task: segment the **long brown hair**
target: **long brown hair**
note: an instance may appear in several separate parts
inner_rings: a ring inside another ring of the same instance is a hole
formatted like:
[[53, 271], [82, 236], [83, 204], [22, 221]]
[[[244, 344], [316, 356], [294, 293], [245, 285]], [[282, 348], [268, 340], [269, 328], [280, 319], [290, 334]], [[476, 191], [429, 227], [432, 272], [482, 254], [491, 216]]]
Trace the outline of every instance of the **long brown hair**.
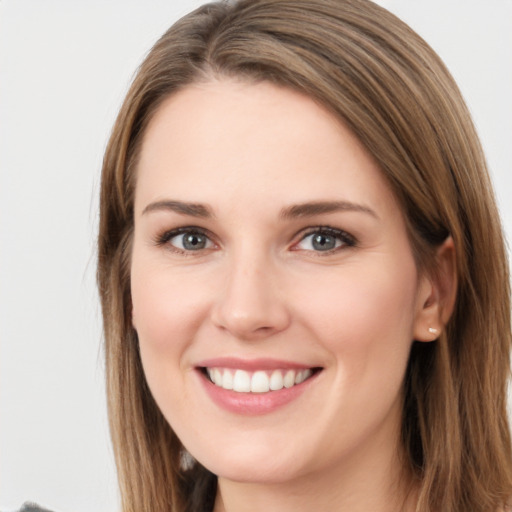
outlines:
[[420, 270], [435, 271], [434, 250], [450, 234], [455, 243], [458, 284], [456, 308], [442, 336], [435, 343], [413, 345], [404, 385], [403, 442], [407, 465], [419, 482], [418, 512], [497, 511], [512, 494], [512, 456], [506, 408], [506, 395], [511, 340], [509, 276], [502, 234], [485, 160], [468, 111], [457, 87], [441, 60], [418, 35], [393, 15], [368, 0], [243, 0], [208, 4], [180, 20], [163, 35], [142, 64], [119, 113], [105, 154], [102, 178], [98, 265], [98, 281], [103, 310], [109, 415], [124, 512], [207, 511], [215, 492], [215, 478], [197, 463], [191, 471], [184, 468], [182, 446], [151, 397], [143, 375], [136, 336], [131, 324], [130, 264], [137, 158], [147, 124], [164, 99], [182, 87], [219, 75], [254, 81], [265, 80], [297, 90], [315, 99], [348, 126], [379, 164], [404, 211], [412, 247]]

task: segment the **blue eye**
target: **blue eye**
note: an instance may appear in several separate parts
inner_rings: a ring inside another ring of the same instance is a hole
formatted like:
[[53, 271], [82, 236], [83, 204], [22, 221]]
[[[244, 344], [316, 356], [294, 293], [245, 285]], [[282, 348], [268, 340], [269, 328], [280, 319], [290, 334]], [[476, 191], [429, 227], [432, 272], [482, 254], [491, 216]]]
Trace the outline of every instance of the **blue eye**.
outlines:
[[180, 251], [186, 252], [199, 251], [206, 249], [212, 248], [214, 245], [208, 236], [203, 232], [196, 229], [188, 228], [181, 228], [179, 229], [168, 232], [161, 236], [157, 241], [158, 245], [170, 244], [174, 248]]
[[171, 238], [169, 241], [171, 244], [180, 249], [187, 250], [195, 251], [207, 248], [209, 240], [205, 235], [198, 233], [194, 233], [192, 232], [190, 233], [181, 234]]
[[305, 250], [319, 252], [329, 252], [345, 246], [349, 246], [351, 247], [355, 245], [355, 240], [348, 234], [341, 230], [330, 228], [318, 228], [317, 230], [311, 231], [302, 238], [295, 248], [301, 250]]

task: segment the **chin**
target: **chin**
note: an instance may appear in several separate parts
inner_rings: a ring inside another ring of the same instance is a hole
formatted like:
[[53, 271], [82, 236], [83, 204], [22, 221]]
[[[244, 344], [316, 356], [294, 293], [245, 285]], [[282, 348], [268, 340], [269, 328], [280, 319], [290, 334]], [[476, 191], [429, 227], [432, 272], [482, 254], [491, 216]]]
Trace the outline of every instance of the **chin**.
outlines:
[[260, 450], [254, 445], [255, 450], [249, 450], [245, 447], [239, 450], [232, 449], [227, 452], [211, 454], [209, 456], [197, 458], [207, 469], [219, 477], [236, 482], [265, 484], [280, 483], [292, 480], [301, 475], [303, 467], [297, 453], [293, 453], [289, 456], [274, 450], [272, 456], [267, 453], [271, 450]]

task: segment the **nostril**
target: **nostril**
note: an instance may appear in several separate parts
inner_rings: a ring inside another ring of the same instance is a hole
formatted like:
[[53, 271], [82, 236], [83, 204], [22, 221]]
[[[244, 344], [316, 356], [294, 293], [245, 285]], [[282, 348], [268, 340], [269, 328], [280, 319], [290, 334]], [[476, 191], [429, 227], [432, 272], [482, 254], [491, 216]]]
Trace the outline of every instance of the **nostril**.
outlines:
[[[219, 290], [211, 309], [211, 319], [216, 326], [231, 333], [235, 337], [242, 339], [254, 339], [271, 335], [284, 329], [289, 325], [290, 319], [287, 303], [283, 295], [270, 280], [273, 273], [268, 267], [267, 262], [263, 262], [253, 256], [247, 255], [245, 259], [240, 257], [241, 265], [234, 261], [223, 288]], [[262, 272], [262, 264], [267, 265], [267, 272]]]
[[269, 336], [273, 334], [281, 331], [288, 325], [288, 321], [283, 313], [283, 318], [278, 318], [277, 315], [263, 311], [242, 312], [238, 311], [227, 311], [226, 309], [217, 312], [212, 318], [214, 324], [221, 329], [229, 332], [235, 337], [241, 339], [256, 339]]

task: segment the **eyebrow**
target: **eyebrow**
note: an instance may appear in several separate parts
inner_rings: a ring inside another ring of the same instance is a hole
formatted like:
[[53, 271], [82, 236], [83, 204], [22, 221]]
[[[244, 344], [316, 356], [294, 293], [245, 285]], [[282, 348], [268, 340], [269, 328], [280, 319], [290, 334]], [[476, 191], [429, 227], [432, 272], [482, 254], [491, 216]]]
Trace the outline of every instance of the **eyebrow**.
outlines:
[[[379, 218], [375, 211], [366, 206], [346, 201], [317, 201], [298, 204], [283, 208], [280, 213], [280, 218], [285, 219], [290, 219], [304, 217], [309, 217], [317, 215], [346, 211], [361, 212]], [[191, 203], [174, 200], [162, 200], [151, 203], [145, 207], [142, 213], [143, 215], [155, 211], [170, 211], [185, 215], [201, 218], [213, 218], [214, 216], [212, 209], [206, 205], [198, 203]]]
[[185, 215], [202, 218], [211, 218], [214, 216], [211, 208], [205, 205], [197, 203], [190, 203], [173, 200], [164, 200], [151, 203], [144, 208], [142, 215], [156, 211], [170, 211]]
[[290, 206], [281, 210], [280, 217], [284, 219], [288, 219], [313, 216], [323, 214], [345, 211], [360, 212], [368, 214], [378, 219], [379, 217], [375, 211], [366, 206], [346, 201], [319, 201], [317, 202], [309, 202]]

